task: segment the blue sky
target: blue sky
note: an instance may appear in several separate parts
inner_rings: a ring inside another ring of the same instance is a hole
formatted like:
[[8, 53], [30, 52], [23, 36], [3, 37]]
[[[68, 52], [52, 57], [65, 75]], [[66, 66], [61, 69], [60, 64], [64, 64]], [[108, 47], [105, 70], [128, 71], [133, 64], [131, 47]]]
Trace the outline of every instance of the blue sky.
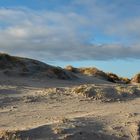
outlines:
[[131, 77], [136, 73], [140, 72], [140, 40], [139, 42], [140, 34], [140, 1], [136, 0], [20, 0], [2, 0], [0, 3], [0, 51], [12, 54], [13, 55], [18, 55], [26, 57], [29, 57], [41, 60], [47, 63], [56, 65], [63, 66], [70, 64], [78, 67], [83, 66], [94, 66], [99, 68], [105, 71], [113, 72], [118, 74], [122, 76], [126, 76]]

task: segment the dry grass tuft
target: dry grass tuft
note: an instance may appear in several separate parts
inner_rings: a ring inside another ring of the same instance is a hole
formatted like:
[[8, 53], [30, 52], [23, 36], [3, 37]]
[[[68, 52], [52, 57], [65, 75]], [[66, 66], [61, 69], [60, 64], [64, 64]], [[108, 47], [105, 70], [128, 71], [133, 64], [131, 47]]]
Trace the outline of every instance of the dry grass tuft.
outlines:
[[0, 140], [21, 140], [18, 135], [18, 132], [17, 131], [13, 131], [4, 130], [0, 131]]
[[136, 74], [132, 79], [131, 82], [134, 83], [140, 83], [140, 73]]

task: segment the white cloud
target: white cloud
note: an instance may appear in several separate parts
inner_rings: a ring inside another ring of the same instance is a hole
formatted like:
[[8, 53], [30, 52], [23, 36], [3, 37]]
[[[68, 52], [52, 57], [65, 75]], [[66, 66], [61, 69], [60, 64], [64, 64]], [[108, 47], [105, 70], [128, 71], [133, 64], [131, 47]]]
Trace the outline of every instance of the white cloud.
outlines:
[[[115, 5], [104, 5], [97, 2], [97, 0], [92, 1], [90, 0], [84, 1], [86, 0], [75, 0], [67, 9], [63, 7], [63, 11], [51, 11], [47, 10], [41, 11], [35, 11], [30, 9], [22, 8], [10, 9], [12, 8], [0, 8], [0, 26], [1, 24], [0, 33], [0, 50], [16, 55], [20, 55], [30, 57], [39, 58], [50, 60], [86, 60], [101, 60], [134, 58], [140, 59], [140, 43], [139, 41], [140, 33], [138, 29], [140, 25], [140, 16], [132, 17], [125, 17], [124, 19], [120, 16], [120, 12], [121, 11], [117, 12]], [[89, 40], [95, 36], [96, 36], [96, 32], [101, 32], [107, 35], [114, 36], [120, 38], [131, 39], [133, 43], [124, 45], [119, 42], [116, 44], [111, 43], [111, 44], [98, 45], [89, 43]], [[78, 5], [84, 8], [81, 13], [76, 12], [75, 9]]]

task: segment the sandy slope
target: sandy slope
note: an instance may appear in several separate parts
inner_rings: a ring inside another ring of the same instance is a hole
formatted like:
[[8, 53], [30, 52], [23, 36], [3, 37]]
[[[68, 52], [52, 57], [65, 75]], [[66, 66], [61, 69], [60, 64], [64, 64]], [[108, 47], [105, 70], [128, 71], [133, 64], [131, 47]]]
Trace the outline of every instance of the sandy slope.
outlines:
[[[93, 85], [88, 85], [88, 87], [93, 86], [97, 87], [101, 89], [105, 87], [109, 88], [113, 86], [113, 88], [119, 87], [123, 85], [115, 85], [97, 78], [82, 76], [79, 75], [79, 79], [75, 80], [67, 80], [39, 79], [21, 78], [17, 78], [1, 77], [0, 84], [0, 139], [11, 139], [34, 140], [56, 140], [60, 139], [69, 140], [104, 140], [131, 139], [137, 140], [139, 136], [140, 130], [139, 122], [140, 120], [140, 103], [139, 92], [133, 96], [125, 96], [125, 100], [117, 98], [118, 100], [107, 102], [103, 102], [100, 100], [93, 98], [88, 98], [80, 94], [72, 94], [71, 89], [79, 88], [79, 85], [86, 84], [95, 84]], [[134, 89], [139, 86], [132, 86], [133, 90]]]

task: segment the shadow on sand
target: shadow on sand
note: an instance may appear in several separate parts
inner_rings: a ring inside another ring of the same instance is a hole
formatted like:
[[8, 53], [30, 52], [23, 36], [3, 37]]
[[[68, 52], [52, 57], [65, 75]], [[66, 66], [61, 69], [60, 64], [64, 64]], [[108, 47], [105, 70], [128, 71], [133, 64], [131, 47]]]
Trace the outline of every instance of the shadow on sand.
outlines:
[[[58, 124], [48, 125], [39, 126], [39, 127], [23, 131], [20, 131], [16, 132], [16, 136], [19, 136], [19, 139], [22, 140], [128, 140], [128, 137], [118, 137], [112, 134], [109, 135], [109, 134], [103, 132], [103, 124], [92, 119], [88, 119], [83, 117], [81, 118], [77, 118], [73, 120], [67, 120]], [[56, 129], [60, 131], [54, 131], [54, 128], [58, 128]], [[76, 126], [74, 127], [69, 127], [71, 126]]]

